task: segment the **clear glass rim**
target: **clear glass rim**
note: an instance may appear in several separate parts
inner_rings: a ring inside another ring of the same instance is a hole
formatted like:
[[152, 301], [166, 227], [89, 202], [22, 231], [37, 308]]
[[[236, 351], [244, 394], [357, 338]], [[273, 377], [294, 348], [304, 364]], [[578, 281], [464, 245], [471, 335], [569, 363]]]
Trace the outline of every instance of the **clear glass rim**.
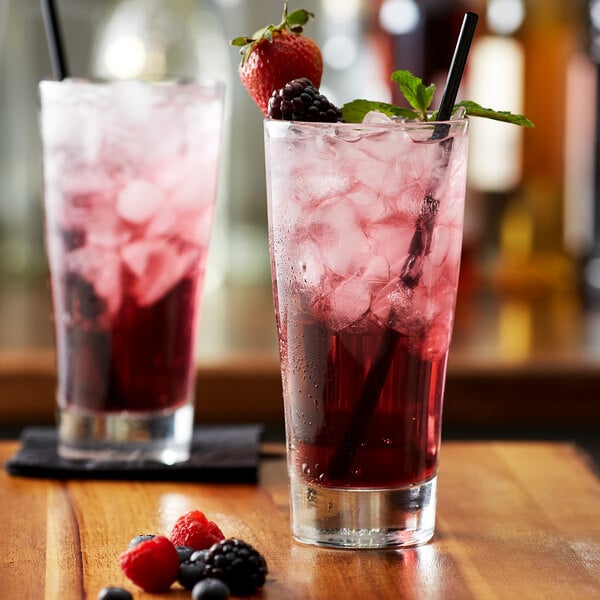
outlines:
[[40, 89], [45, 88], [53, 88], [58, 89], [67, 87], [108, 89], [124, 84], [133, 83], [152, 89], [171, 89], [179, 87], [192, 89], [205, 90], [212, 90], [222, 94], [225, 90], [225, 83], [218, 79], [196, 79], [180, 77], [171, 77], [151, 79], [117, 79], [111, 80], [107, 79], [79, 77], [70, 77], [63, 80], [47, 79], [42, 79], [39, 83]]
[[412, 131], [417, 130], [433, 130], [437, 127], [443, 126], [453, 130], [461, 130], [466, 128], [469, 122], [469, 118], [466, 116], [445, 121], [409, 121], [397, 120], [390, 123], [355, 123], [337, 122], [333, 123], [323, 122], [294, 121], [265, 118], [264, 123], [265, 128], [284, 131], [293, 128], [305, 130], [320, 130], [325, 131], [331, 129], [342, 129], [347, 131], [354, 130], [367, 130], [372, 131], [383, 130], [387, 131], [392, 130]]

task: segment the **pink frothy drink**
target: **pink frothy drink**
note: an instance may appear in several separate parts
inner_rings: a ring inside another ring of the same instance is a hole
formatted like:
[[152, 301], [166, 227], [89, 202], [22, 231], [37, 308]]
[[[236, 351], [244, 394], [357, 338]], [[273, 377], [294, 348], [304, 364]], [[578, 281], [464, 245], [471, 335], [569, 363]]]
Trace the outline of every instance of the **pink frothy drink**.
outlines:
[[446, 363], [452, 331], [461, 253], [467, 154], [467, 121], [463, 119], [437, 129], [433, 123], [403, 123], [372, 115], [370, 124], [318, 124], [266, 121], [266, 151], [272, 267], [283, 381], [294, 534], [298, 539], [311, 543], [350, 547], [399, 546], [423, 542], [433, 534], [436, 484]]
[[187, 459], [192, 430], [195, 373], [194, 346], [198, 311], [215, 202], [223, 106], [223, 90], [220, 84], [116, 82], [104, 83], [70, 80], [41, 83], [41, 126], [44, 154], [46, 238], [51, 275], [58, 373], [59, 451], [66, 457], [104, 459], [147, 458], [169, 463]]

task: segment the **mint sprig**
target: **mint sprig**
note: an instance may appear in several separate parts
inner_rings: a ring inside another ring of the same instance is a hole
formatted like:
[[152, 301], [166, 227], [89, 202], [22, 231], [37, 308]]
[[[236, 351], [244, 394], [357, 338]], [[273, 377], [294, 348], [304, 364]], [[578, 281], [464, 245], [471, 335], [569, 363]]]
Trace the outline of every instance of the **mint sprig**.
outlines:
[[[345, 104], [341, 107], [343, 121], [351, 123], [360, 123], [368, 112], [378, 111], [390, 117], [401, 117], [408, 120], [435, 121], [437, 116], [437, 111], [430, 112], [429, 108], [436, 90], [435, 84], [425, 85], [421, 79], [407, 70], [399, 70], [392, 73], [391, 79], [398, 84], [401, 92], [412, 109], [404, 108], [391, 104], [361, 99], [355, 100]], [[533, 123], [523, 115], [509, 112], [485, 108], [473, 101], [463, 100], [454, 105], [452, 113], [462, 108], [467, 116], [481, 117], [526, 127], [534, 127]]]

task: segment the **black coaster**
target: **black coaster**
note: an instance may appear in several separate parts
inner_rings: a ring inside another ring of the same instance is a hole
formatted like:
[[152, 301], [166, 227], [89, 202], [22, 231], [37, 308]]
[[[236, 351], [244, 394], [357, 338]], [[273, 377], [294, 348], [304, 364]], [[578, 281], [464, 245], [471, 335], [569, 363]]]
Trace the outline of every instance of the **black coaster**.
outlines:
[[57, 435], [54, 427], [29, 427], [22, 432], [20, 449], [4, 466], [10, 475], [43, 478], [75, 479], [182, 481], [242, 483], [255, 483], [258, 479], [259, 447], [262, 425], [203, 426], [195, 428], [190, 460], [170, 466], [149, 460], [102, 462], [87, 460], [75, 461], [62, 458], [57, 454]]

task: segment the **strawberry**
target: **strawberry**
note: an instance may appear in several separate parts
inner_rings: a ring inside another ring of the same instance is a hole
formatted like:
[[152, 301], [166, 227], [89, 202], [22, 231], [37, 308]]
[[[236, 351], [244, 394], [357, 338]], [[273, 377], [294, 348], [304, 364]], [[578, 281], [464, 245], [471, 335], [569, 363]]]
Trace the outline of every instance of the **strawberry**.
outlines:
[[198, 510], [192, 510], [178, 518], [171, 531], [170, 538], [175, 546], [188, 546], [198, 550], [210, 548], [213, 544], [222, 540], [225, 536], [216, 524], [208, 519], [202, 511]]
[[287, 14], [287, 3], [284, 3], [282, 22], [277, 25], [269, 25], [259, 30], [251, 37], [238, 37], [231, 41], [232, 46], [241, 46], [242, 59], [239, 68], [239, 76], [248, 93], [265, 115], [268, 115], [268, 101], [273, 91], [281, 88], [291, 80], [304, 77], [309, 79], [317, 89], [320, 85], [323, 68], [322, 56], [318, 45], [311, 39], [301, 34], [304, 26], [313, 14], [303, 9], [298, 9]]
[[134, 583], [145, 591], [155, 593], [165, 592], [177, 579], [179, 568], [179, 556], [172, 542], [164, 536], [154, 536], [153, 538], [144, 540], [123, 552], [119, 558], [119, 563], [124, 574]]

